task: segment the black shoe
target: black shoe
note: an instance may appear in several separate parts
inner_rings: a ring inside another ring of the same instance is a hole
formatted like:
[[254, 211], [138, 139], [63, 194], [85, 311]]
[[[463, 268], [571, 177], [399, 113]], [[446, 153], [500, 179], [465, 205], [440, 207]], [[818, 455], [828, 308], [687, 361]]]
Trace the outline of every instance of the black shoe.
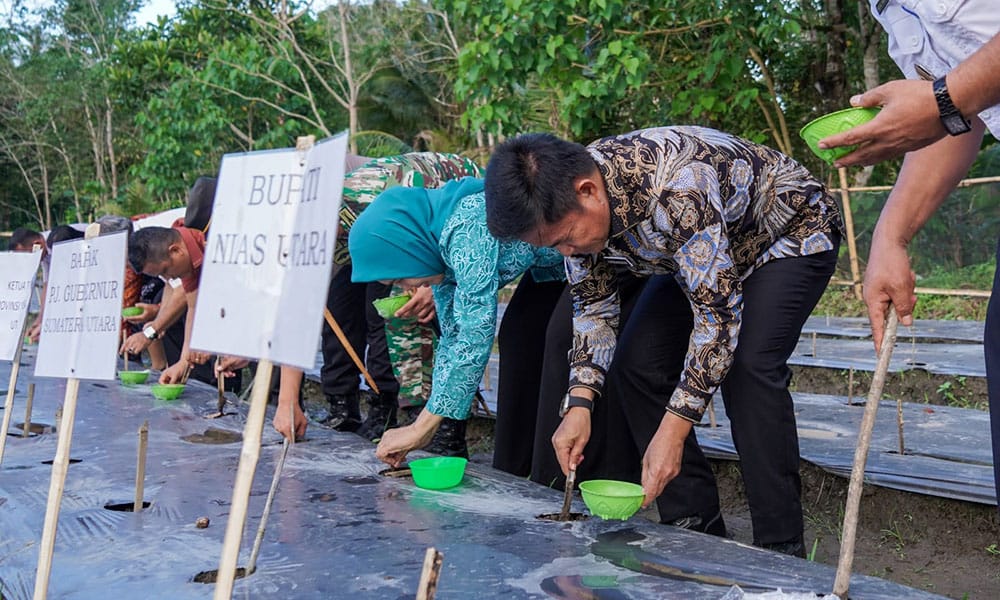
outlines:
[[338, 431], [347, 432], [356, 432], [361, 425], [359, 401], [359, 397], [357, 393], [352, 394], [340, 395], [327, 395], [326, 398], [330, 406], [328, 418], [321, 423]]
[[465, 458], [469, 457], [467, 444], [465, 438], [467, 421], [444, 418], [438, 429], [435, 433], [429, 445], [424, 448], [425, 451], [443, 456], [455, 456]]
[[769, 544], [761, 544], [760, 547], [768, 550], [802, 558], [806, 558], [806, 552], [803, 540], [802, 539], [799, 539], [786, 542]]
[[376, 441], [381, 438], [385, 430], [395, 427], [397, 423], [397, 412], [398, 396], [394, 394], [381, 394], [377, 396], [369, 396], [370, 402], [367, 417], [356, 432], [359, 436], [372, 441]]
[[724, 521], [720, 511], [708, 520], [703, 519], [700, 515], [693, 515], [672, 520], [664, 523], [676, 527], [722, 537], [727, 537], [727, 533]]

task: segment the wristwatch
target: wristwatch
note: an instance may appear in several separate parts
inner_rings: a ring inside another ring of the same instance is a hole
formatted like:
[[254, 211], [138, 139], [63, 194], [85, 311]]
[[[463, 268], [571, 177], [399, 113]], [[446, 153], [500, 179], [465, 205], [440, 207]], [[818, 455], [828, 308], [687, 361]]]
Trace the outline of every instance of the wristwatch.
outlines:
[[948, 134], [954, 136], [962, 134], [970, 131], [971, 127], [970, 121], [964, 117], [954, 104], [947, 89], [946, 76], [942, 76], [933, 82], [933, 90], [939, 111], [940, 120]]
[[159, 336], [159, 332], [151, 325], [147, 325], [143, 330], [143, 334], [150, 340], [156, 340]]
[[577, 407], [581, 407], [586, 408], [591, 411], [593, 410], [593, 401], [589, 399], [579, 396], [575, 396], [567, 393], [564, 397], [560, 407], [559, 416], [563, 418], [570, 408]]

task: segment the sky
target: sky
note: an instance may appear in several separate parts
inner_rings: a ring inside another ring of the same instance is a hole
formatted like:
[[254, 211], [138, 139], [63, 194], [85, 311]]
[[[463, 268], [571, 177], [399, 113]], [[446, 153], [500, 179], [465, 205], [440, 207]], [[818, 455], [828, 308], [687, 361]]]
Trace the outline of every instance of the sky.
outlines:
[[172, 16], [175, 11], [175, 2], [172, 0], [148, 0], [146, 4], [136, 15], [136, 23], [140, 26], [155, 22], [156, 18], [160, 15]]

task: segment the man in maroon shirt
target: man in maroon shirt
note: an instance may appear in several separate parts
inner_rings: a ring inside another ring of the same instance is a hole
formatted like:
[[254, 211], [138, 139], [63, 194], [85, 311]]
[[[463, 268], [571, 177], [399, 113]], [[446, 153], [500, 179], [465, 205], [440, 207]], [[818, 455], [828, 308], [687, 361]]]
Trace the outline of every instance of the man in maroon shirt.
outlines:
[[[190, 341], [205, 246], [205, 236], [200, 230], [184, 227], [182, 219], [178, 219], [171, 228], [159, 227], [147, 227], [135, 232], [129, 239], [129, 262], [135, 270], [151, 276], [180, 280], [187, 308], [184, 341], [180, 359], [161, 373], [160, 383], [180, 382], [189, 363], [202, 364], [208, 360], [208, 354], [190, 351]], [[148, 325], [143, 333], [148, 339], [156, 339], [162, 332]]]

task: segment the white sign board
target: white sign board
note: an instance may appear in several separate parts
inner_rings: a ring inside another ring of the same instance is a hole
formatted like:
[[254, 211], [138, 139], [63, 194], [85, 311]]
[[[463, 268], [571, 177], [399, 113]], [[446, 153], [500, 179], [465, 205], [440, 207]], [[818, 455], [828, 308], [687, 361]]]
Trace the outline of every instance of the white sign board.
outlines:
[[203, 261], [191, 345], [193, 349], [227, 355], [269, 360], [275, 363], [309, 369], [314, 366], [331, 269], [343, 184], [347, 137], [346, 133], [320, 142], [305, 153], [293, 149], [226, 155], [221, 164], [212, 218]]
[[122, 297], [126, 250], [126, 231], [86, 240], [75, 240], [56, 244], [52, 250], [51, 264], [35, 371], [36, 376], [84, 379], [114, 379], [121, 319]]
[[138, 219], [133, 222], [133, 229], [138, 230], [143, 228], [152, 226], [165, 227], [170, 228], [176, 220], [184, 218], [186, 213], [186, 207], [180, 207]]
[[0, 360], [13, 360], [17, 349], [22, 343], [22, 332], [33, 290], [42, 251], [36, 252], [0, 252], [0, 280], [3, 286], [0, 290]]

